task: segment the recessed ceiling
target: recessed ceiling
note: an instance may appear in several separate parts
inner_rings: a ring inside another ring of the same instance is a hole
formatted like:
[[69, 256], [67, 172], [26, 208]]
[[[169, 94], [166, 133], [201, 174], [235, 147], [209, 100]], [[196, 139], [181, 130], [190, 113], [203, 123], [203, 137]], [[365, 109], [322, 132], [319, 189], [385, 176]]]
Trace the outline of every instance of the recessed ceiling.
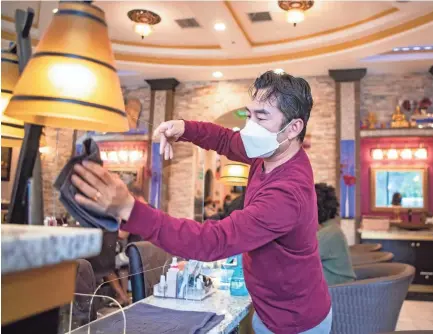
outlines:
[[[281, 69], [297, 75], [325, 75], [329, 69], [364, 67], [373, 72], [394, 71], [427, 71], [433, 61], [433, 50], [423, 50], [423, 56], [412, 55], [418, 50], [392, 57], [386, 54], [397, 47], [424, 45], [430, 45], [433, 34], [433, 2], [402, 3], [385, 1], [369, 2], [315, 1], [314, 6], [306, 12], [305, 21], [294, 27], [286, 21], [285, 12], [281, 10], [276, 1], [148, 1], [139, 3], [127, 1], [93, 1], [105, 11], [118, 68], [123, 73], [138, 73], [144, 79], [174, 77], [181, 81], [200, 80], [215, 80], [211, 73], [220, 71], [224, 76], [218, 80], [251, 78], [268, 69]], [[2, 47], [7, 46], [10, 40], [14, 39], [14, 26], [13, 19], [15, 9], [33, 7], [36, 14], [32, 35], [35, 46], [47, 27], [58, 2], [16, 1], [2, 2]], [[152, 11], [161, 16], [161, 22], [154, 27], [154, 32], [143, 40], [134, 32], [132, 23], [126, 15], [128, 11], [138, 7]], [[216, 23], [223, 23], [227, 29], [218, 32], [214, 27]], [[200, 26], [193, 28], [182, 28], [178, 22], [186, 22], [188, 26]], [[129, 75], [122, 75], [122, 80], [126, 80]]]

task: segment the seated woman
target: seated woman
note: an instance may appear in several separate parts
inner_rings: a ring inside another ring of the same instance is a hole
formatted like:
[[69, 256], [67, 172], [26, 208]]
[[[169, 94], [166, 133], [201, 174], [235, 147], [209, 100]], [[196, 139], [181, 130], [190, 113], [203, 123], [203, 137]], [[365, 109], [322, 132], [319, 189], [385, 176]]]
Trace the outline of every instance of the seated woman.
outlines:
[[335, 192], [335, 188], [324, 183], [320, 183], [315, 185], [316, 192], [317, 196], [318, 214], [319, 225], [317, 235], [319, 243], [319, 249], [325, 278], [329, 286], [354, 281], [356, 278], [352, 265], [348, 244], [346, 238], [339, 225], [336, 219], [339, 206], [338, 200]]

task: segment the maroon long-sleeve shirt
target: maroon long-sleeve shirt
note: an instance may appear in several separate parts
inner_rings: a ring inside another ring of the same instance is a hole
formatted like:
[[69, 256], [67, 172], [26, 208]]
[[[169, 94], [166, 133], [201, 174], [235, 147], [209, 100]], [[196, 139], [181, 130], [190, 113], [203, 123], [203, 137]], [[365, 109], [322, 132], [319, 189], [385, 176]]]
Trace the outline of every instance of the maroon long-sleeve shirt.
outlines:
[[205, 149], [212, 149], [232, 160], [251, 164], [249, 179], [243, 210], [234, 211], [230, 216], [220, 221], [211, 221], [201, 224], [192, 220], [175, 218], [140, 202], [136, 202], [129, 220], [122, 228], [132, 233], [138, 234], [170, 253], [186, 258], [208, 261], [216, 260], [243, 253], [243, 266], [246, 283], [258, 316], [271, 331], [278, 334], [299, 333], [317, 326], [328, 314], [331, 302], [321, 265], [316, 234], [318, 221], [317, 216], [317, 203], [312, 170], [308, 157], [302, 148], [291, 159], [268, 173], [263, 172], [263, 159], [249, 159], [246, 155], [240, 134], [213, 124], [197, 122], [186, 122], [185, 131], [182, 140], [191, 142]]

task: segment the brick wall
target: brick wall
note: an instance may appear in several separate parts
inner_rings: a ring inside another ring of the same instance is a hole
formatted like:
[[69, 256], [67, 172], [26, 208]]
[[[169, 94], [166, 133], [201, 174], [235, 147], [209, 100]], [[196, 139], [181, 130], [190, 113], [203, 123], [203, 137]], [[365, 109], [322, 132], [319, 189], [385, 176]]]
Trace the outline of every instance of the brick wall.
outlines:
[[401, 75], [395, 75], [391, 74], [381, 75], [369, 75], [368, 73], [361, 83], [361, 120], [365, 117], [368, 112], [372, 112], [376, 113], [379, 122], [383, 122], [387, 123], [391, 121], [392, 114], [395, 110], [398, 100], [414, 100], [419, 101], [425, 97], [433, 98], [433, 76], [427, 73], [416, 73]]

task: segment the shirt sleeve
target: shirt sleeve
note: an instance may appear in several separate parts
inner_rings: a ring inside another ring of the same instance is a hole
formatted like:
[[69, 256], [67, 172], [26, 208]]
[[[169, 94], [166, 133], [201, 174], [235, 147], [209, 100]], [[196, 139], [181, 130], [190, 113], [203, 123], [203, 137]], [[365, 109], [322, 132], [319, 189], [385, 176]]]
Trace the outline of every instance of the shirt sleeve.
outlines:
[[274, 190], [274, 192], [257, 196], [253, 203], [242, 210], [235, 211], [229, 216], [219, 221], [207, 221], [202, 224], [192, 220], [174, 218], [161, 211], [151, 208], [147, 205], [136, 201], [129, 220], [122, 228], [127, 231], [141, 235], [144, 239], [149, 241], [171, 254], [187, 258], [205, 261], [213, 261], [256, 249], [288, 233], [297, 225], [300, 209], [299, 203], [293, 194], [286, 193], [282, 194], [282, 190]]
[[184, 141], [191, 142], [200, 147], [207, 150], [215, 150], [218, 154], [226, 156], [229, 160], [251, 164], [253, 159], [248, 158], [239, 132], [235, 132], [231, 130], [212, 123], [189, 121], [185, 121], [185, 131], [183, 136], [178, 141]]

